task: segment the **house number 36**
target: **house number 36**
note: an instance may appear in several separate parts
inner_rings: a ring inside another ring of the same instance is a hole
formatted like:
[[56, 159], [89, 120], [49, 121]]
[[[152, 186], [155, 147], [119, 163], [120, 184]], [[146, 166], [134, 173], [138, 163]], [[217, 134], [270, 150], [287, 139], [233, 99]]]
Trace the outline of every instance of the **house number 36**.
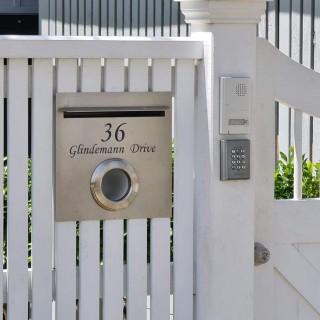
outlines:
[[[121, 127], [127, 123], [123, 123], [119, 125], [114, 132], [114, 137], [116, 141], [120, 142], [124, 140], [125, 136], [125, 132]], [[111, 138], [113, 134], [112, 129], [112, 125], [111, 123], [107, 123], [105, 126], [106, 128], [106, 132], [105, 130], [106, 137], [105, 139], [101, 139], [102, 142], [106, 142]]]

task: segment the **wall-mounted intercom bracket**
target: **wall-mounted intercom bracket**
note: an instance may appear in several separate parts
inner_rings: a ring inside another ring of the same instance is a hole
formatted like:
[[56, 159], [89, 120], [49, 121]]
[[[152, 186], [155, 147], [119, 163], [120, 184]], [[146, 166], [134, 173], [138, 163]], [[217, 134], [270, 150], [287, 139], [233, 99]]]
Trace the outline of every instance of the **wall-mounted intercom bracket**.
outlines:
[[220, 143], [220, 181], [250, 179], [250, 141], [246, 139], [242, 139], [240, 140], [221, 140]]
[[220, 134], [246, 134], [250, 133], [250, 78], [244, 78], [220, 77]]

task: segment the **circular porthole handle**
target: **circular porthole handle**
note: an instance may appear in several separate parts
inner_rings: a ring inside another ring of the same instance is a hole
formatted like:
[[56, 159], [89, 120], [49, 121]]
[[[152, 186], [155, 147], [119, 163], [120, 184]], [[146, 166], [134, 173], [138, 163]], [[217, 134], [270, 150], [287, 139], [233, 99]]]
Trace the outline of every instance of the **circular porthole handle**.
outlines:
[[95, 169], [92, 175], [90, 185], [91, 193], [94, 199], [100, 207], [107, 210], [114, 211], [120, 210], [128, 207], [134, 200], [138, 192], [139, 186], [138, 176], [134, 168], [130, 163], [123, 159], [119, 159], [115, 158], [106, 160], [99, 164]]

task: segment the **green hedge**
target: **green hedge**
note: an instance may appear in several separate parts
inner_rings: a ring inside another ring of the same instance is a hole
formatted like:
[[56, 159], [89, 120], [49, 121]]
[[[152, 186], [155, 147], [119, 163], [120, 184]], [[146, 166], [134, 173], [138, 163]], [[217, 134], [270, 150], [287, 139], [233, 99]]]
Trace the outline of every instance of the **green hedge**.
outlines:
[[[288, 156], [281, 152], [280, 153], [280, 158], [274, 172], [274, 183], [275, 181], [274, 195], [275, 199], [289, 199], [293, 198], [293, 185], [294, 163], [294, 148], [290, 147]], [[318, 198], [319, 196], [320, 162], [314, 163], [308, 160], [304, 154], [302, 157], [302, 198]]]

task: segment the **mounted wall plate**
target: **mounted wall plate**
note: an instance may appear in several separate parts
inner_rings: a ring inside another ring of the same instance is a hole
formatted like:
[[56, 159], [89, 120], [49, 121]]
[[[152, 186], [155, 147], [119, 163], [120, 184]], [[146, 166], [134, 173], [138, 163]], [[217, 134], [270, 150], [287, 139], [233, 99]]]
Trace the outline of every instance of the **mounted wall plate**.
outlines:
[[56, 97], [56, 136], [55, 199], [55, 215], [56, 221], [68, 221], [170, 217], [172, 213], [172, 168], [171, 151], [172, 147], [171, 108], [172, 98], [171, 93], [58, 93]]
[[250, 178], [250, 141], [246, 139], [239, 140], [221, 140], [220, 143], [220, 179], [221, 181], [230, 180], [241, 180]]
[[221, 77], [220, 80], [220, 134], [246, 134], [250, 133], [250, 78], [241, 78]]

